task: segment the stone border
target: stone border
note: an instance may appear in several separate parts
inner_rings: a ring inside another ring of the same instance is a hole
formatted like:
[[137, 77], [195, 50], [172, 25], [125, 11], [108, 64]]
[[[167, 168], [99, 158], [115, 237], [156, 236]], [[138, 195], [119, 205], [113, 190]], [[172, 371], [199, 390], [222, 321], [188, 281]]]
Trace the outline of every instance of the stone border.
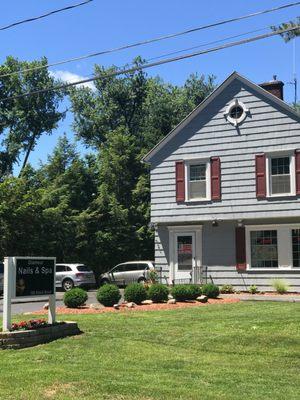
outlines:
[[7, 332], [0, 332], [0, 349], [19, 349], [28, 347], [32, 347], [37, 345], [47, 343], [57, 339], [80, 334], [82, 333], [78, 327], [76, 322], [67, 321], [62, 323], [33, 330], [23, 330]]

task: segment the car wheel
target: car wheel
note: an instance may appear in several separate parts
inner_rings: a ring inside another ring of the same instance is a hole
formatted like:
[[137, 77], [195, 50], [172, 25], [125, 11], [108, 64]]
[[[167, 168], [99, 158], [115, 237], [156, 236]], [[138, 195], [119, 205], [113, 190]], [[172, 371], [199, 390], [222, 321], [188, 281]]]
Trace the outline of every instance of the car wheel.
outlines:
[[144, 285], [146, 283], [146, 279], [144, 277], [140, 277], [138, 280], [138, 284], [139, 283]]
[[72, 290], [74, 286], [74, 282], [70, 279], [65, 279], [63, 282], [62, 286], [64, 291], [66, 291], [66, 292], [71, 290], [71, 288]]
[[109, 280], [108, 279], [104, 279], [100, 281], [100, 286], [102, 286], [106, 284], [109, 284]]

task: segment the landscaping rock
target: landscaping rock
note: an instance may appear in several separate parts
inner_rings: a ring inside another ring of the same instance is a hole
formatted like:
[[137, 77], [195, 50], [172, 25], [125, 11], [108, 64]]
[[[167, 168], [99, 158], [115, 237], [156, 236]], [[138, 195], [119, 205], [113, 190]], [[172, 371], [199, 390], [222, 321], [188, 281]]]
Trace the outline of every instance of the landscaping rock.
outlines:
[[119, 304], [115, 304], [113, 305], [114, 309], [119, 310], [120, 306]]
[[170, 298], [167, 302], [167, 304], [176, 304], [176, 300], [173, 298], [171, 300]]
[[202, 296], [197, 297], [197, 299], [196, 299], [198, 302], [205, 303], [208, 301], [208, 297], [204, 295], [200, 295]]
[[133, 308], [137, 305], [133, 302], [128, 302], [126, 305], [127, 308]]
[[48, 302], [44, 304], [43, 308], [44, 310], [48, 310], [49, 308], [49, 302]]
[[169, 301], [171, 299], [173, 299], [173, 297], [170, 293], [168, 296]]
[[153, 304], [153, 301], [149, 299], [150, 300], [146, 300], [142, 301], [142, 303], [140, 304], [145, 305], [149, 305]]
[[96, 310], [100, 310], [104, 308], [105, 308], [102, 304], [94, 303], [92, 304], [90, 304], [89, 308], [92, 309]]

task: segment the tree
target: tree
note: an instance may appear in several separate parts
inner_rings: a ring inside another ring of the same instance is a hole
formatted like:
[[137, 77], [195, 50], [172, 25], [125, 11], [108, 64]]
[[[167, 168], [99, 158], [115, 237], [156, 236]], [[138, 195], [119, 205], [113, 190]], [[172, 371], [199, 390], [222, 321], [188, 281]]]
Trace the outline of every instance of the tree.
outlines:
[[283, 33], [280, 34], [286, 42], [287, 42], [299, 36], [300, 36], [300, 17], [296, 17], [298, 18], [294, 21], [285, 22], [278, 26], [271, 26], [271, 28], [273, 31], [277, 31], [295, 27], [299, 27], [299, 28], [292, 31], [287, 32]]
[[2, 136], [2, 148], [0, 154], [0, 170], [1, 176], [11, 174], [14, 164], [20, 161], [21, 154], [24, 153], [24, 158], [21, 169], [21, 174], [27, 164], [30, 153], [34, 148], [38, 140], [43, 133], [51, 134], [52, 130], [56, 128], [59, 121], [64, 117], [64, 113], [58, 111], [59, 105], [64, 96], [64, 92], [55, 90], [29, 96], [22, 97], [25, 93], [54, 86], [56, 82], [46, 68], [30, 70], [32, 68], [41, 67], [47, 64], [47, 59], [43, 58], [39, 61], [28, 62], [26, 61], [20, 61], [12, 57], [8, 57], [5, 62], [0, 68], [0, 133]]

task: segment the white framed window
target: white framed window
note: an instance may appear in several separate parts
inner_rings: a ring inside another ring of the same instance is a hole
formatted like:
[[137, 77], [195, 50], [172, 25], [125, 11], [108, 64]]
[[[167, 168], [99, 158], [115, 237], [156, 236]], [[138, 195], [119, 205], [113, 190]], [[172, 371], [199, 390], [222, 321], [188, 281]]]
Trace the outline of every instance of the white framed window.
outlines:
[[246, 254], [247, 270], [263, 270], [267, 271], [274, 270], [283, 270], [296, 268], [300, 267], [300, 224], [283, 224], [279, 225], [258, 225], [246, 226]]
[[244, 121], [249, 111], [243, 103], [237, 99], [234, 100], [234, 101], [230, 103], [225, 112], [224, 115], [228, 122], [229, 122], [235, 126], [236, 126]]
[[185, 184], [186, 192], [186, 197], [185, 195], [187, 201], [206, 201], [211, 199], [210, 176], [210, 160], [206, 159], [198, 160], [189, 160], [185, 162], [185, 174], [186, 180]]
[[274, 197], [291, 196], [295, 195], [295, 159], [294, 152], [278, 152], [274, 153], [267, 154], [267, 169], [266, 173], [267, 177], [267, 197]]

